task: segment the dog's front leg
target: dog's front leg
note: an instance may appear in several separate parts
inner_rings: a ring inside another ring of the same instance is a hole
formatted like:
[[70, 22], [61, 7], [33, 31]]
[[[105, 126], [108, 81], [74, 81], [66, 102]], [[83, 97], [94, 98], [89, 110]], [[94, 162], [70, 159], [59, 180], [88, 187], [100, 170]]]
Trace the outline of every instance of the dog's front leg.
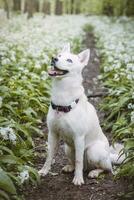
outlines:
[[75, 185], [79, 185], [84, 184], [83, 175], [83, 165], [84, 149], [84, 137], [77, 137], [79, 138], [75, 138], [75, 175], [73, 181], [73, 182]]
[[50, 132], [49, 131], [48, 138], [48, 152], [46, 161], [44, 165], [40, 171], [39, 172], [40, 175], [45, 176], [47, 173], [48, 175], [48, 173], [51, 168], [51, 166], [53, 159], [54, 156], [57, 151], [58, 147], [59, 136], [54, 133]]

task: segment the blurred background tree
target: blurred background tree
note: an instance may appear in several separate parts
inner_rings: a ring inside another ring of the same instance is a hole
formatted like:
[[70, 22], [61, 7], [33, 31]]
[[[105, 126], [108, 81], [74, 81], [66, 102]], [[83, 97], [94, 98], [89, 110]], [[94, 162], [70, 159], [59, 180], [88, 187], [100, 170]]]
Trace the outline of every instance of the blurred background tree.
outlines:
[[23, 13], [26, 12], [28, 13], [28, 18], [31, 18], [35, 12], [40, 12], [53, 15], [54, 14], [58, 15], [67, 14], [80, 14], [80, 13], [88, 15], [101, 15], [116, 16], [125, 15], [130, 16], [134, 15], [134, 0], [0, 0], [0, 8], [2, 8], [6, 11], [7, 15], [7, 18], [10, 18], [11, 11]]

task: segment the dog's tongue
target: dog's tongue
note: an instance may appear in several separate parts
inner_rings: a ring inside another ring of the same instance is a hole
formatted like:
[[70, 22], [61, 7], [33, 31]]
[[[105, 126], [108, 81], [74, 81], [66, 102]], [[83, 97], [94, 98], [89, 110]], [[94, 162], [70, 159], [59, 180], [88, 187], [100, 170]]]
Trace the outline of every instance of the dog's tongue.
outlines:
[[55, 76], [57, 74], [55, 70], [50, 69], [49, 68], [48, 73], [50, 76]]
[[51, 69], [50, 70], [49, 68], [48, 73], [50, 76], [63, 75], [63, 72], [59, 70]]

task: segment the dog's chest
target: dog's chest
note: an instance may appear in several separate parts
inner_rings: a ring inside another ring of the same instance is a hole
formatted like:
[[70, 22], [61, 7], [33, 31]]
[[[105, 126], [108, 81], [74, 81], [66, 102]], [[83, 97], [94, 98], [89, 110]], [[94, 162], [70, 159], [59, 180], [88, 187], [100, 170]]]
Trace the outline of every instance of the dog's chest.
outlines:
[[50, 110], [50, 113], [48, 115], [48, 123], [51, 130], [55, 133], [60, 135], [60, 136], [64, 141], [65, 142], [71, 145], [72, 144], [73, 144], [74, 133], [72, 127], [71, 129], [71, 125], [68, 119], [68, 114], [66, 113], [59, 112], [55, 111], [51, 112]]

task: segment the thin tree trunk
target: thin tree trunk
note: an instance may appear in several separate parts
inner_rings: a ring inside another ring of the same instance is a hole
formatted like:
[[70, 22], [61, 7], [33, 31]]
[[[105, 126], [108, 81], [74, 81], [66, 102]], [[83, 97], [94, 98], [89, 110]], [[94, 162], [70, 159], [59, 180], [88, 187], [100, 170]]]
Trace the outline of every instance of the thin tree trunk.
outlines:
[[39, 12], [43, 12], [43, 8], [44, 0], [39, 0]]
[[123, 13], [121, 14], [126, 15], [127, 7], [128, 0], [124, 0], [123, 11]]
[[77, 5], [77, 1], [75, 0], [74, 0], [73, 5], [73, 14], [76, 14]]
[[48, 1], [44, 0], [43, 7], [43, 13], [46, 14], [50, 14], [51, 5], [50, 1]]
[[63, 2], [60, 0], [56, 0], [55, 13], [57, 15], [61, 15], [62, 13]]
[[71, 14], [71, 0], [68, 0], [68, 14]]
[[7, 18], [9, 19], [10, 18], [10, 14], [9, 7], [7, 0], [4, 0], [4, 5], [6, 13]]
[[63, 3], [63, 14], [66, 14], [67, 12], [67, 0], [64, 0]]
[[[13, 10], [16, 11], [20, 10], [21, 6], [21, 0], [13, 0]], [[11, 0], [9, 0], [9, 1], [10, 1]]]
[[7, 18], [10, 19], [11, 12], [13, 5], [13, 1], [11, 0], [4, 0], [4, 8], [6, 12]]
[[55, 7], [56, 9], [56, 0], [51, 0], [50, 10], [50, 14], [53, 15], [55, 14], [55, 9], [56, 11]]
[[29, 19], [33, 17], [34, 3], [33, 1], [35, 0], [27, 0], [27, 8], [28, 14], [27, 18]]
[[21, 0], [21, 14], [23, 14], [25, 10], [25, 5], [26, 1], [25, 0]]

